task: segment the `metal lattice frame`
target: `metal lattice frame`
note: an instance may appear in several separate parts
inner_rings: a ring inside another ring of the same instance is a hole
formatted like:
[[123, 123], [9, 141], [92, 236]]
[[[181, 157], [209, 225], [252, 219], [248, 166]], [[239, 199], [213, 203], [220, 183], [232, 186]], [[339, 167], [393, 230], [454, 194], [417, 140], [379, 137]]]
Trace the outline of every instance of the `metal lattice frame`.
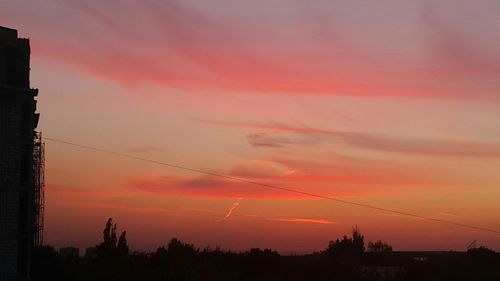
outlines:
[[35, 213], [34, 215], [33, 236], [33, 242], [34, 246], [41, 246], [43, 243], [44, 215], [44, 170], [45, 166], [44, 151], [44, 144], [42, 141], [42, 133], [36, 133], [35, 136], [33, 151], [33, 169], [34, 191], [34, 207], [33, 209]]

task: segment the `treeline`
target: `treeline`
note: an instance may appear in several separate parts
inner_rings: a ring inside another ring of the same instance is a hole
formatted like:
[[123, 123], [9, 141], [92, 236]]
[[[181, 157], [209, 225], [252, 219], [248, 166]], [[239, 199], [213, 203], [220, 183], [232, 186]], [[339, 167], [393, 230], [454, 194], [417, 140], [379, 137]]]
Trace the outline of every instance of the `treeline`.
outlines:
[[95, 247], [95, 254], [82, 257], [60, 254], [47, 245], [33, 250], [32, 281], [84, 281], [173, 280], [177, 281], [190, 280], [212, 280], [216, 281], [235, 280], [277, 281], [310, 280], [433, 280], [500, 280], [500, 259], [498, 253], [483, 247], [471, 249], [464, 253], [456, 252], [442, 253], [435, 255], [418, 255], [414, 253], [393, 252], [391, 246], [381, 241], [370, 242], [365, 245], [364, 237], [356, 227], [350, 235], [331, 241], [325, 250], [310, 255], [298, 256], [282, 256], [277, 252], [270, 249], [261, 249], [255, 248], [245, 252], [238, 253], [208, 248], [200, 249], [174, 238], [167, 245], [159, 247], [154, 253], [129, 253], [125, 231], [117, 236], [117, 226], [109, 218], [103, 231], [103, 241]]

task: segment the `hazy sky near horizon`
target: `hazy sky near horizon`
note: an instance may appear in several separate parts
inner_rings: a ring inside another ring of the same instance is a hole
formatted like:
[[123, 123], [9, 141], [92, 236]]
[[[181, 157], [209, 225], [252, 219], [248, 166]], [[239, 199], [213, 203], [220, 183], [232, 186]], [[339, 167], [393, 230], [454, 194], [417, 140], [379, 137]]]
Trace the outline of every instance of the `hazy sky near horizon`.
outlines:
[[[500, 1], [395, 1], [203, 0], [49, 1], [8, 0], [0, 2], [0, 25], [18, 29], [20, 37], [30, 37], [32, 50], [31, 87], [39, 88], [38, 109], [41, 114], [40, 129], [45, 136], [309, 192], [441, 219], [500, 230], [500, 31]], [[471, 240], [500, 251], [500, 235], [399, 216], [230, 181], [61, 145], [46, 141], [46, 243], [58, 246], [75, 245], [83, 248], [98, 243], [106, 219], [113, 216], [120, 229], [126, 229], [132, 249], [149, 251], [175, 237], [203, 247], [207, 245], [236, 250], [266, 246], [284, 252], [316, 252], [357, 225], [369, 240], [384, 239], [398, 249], [464, 250]]]

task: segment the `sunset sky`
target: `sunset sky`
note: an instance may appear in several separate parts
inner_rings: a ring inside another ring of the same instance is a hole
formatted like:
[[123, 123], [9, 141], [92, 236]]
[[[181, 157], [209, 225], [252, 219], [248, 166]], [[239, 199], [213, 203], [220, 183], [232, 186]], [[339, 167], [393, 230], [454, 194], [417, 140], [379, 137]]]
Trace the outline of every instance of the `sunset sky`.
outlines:
[[[0, 2], [0, 25], [12, 28], [31, 40], [31, 86], [39, 89], [38, 110], [41, 114], [39, 129], [48, 137], [331, 197], [456, 222], [500, 230], [500, 0], [397, 1], [210, 0], [43, 1], [9, 0]], [[233, 250], [270, 247], [285, 253], [302, 253], [322, 250], [332, 240], [358, 226], [369, 241], [385, 239], [397, 250], [464, 250], [471, 241], [500, 251], [500, 235], [372, 210], [199, 174], [46, 141], [46, 192], [45, 243], [58, 247], [73, 245], [83, 248], [99, 243], [106, 219], [113, 216], [120, 230], [126, 229], [132, 250], [153, 250], [175, 237], [200, 247], [215, 246]]]

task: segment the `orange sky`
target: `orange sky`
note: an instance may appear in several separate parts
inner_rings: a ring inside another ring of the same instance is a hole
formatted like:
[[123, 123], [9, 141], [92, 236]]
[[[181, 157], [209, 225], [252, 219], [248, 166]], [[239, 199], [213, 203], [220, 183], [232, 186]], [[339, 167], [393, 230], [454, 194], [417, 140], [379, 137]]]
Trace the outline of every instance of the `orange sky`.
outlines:
[[[40, 89], [38, 109], [41, 114], [40, 129], [50, 137], [308, 192], [417, 214], [430, 217], [500, 230], [500, 126], [500, 65], [499, 4], [492, 1], [289, 1], [279, 0], [233, 1], [229, 0], [143, 1], [21, 1], [0, 3], [0, 25], [18, 29], [21, 37], [30, 37], [32, 46], [31, 85]], [[45, 242], [58, 247], [72, 245], [84, 248], [98, 243], [106, 219], [112, 216], [129, 235], [129, 242], [133, 250], [153, 250], [174, 236], [202, 247], [209, 245], [235, 250], [267, 246], [285, 253], [311, 252], [326, 248], [328, 241], [348, 233], [356, 224], [369, 240], [385, 239], [397, 250], [464, 250], [471, 241], [500, 251], [500, 235], [371, 210], [231, 181], [47, 142]]]

